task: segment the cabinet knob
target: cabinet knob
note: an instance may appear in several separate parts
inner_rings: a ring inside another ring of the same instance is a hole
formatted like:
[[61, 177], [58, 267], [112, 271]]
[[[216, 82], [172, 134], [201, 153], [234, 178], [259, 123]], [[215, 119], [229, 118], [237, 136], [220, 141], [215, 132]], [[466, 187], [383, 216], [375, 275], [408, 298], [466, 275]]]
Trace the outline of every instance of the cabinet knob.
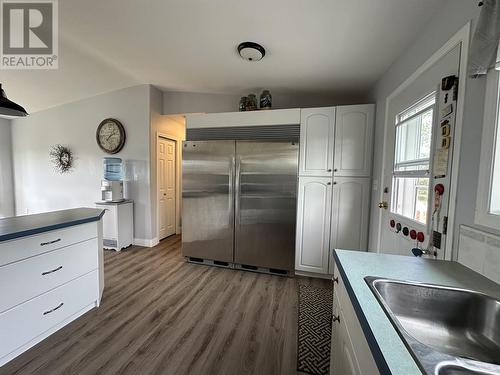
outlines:
[[331, 185], [332, 183], [331, 182], [327, 182], [327, 185]]
[[339, 280], [338, 281], [338, 277], [334, 277], [336, 278], [333, 278], [333, 282], [338, 284]]
[[336, 321], [339, 323], [340, 323], [340, 315], [337, 315], [336, 317], [332, 315], [332, 323]]
[[338, 183], [335, 181], [332, 183], [335, 185]]
[[339, 170], [336, 168], [335, 167], [334, 172], [337, 172]]
[[328, 169], [327, 172], [332, 172], [332, 169]]

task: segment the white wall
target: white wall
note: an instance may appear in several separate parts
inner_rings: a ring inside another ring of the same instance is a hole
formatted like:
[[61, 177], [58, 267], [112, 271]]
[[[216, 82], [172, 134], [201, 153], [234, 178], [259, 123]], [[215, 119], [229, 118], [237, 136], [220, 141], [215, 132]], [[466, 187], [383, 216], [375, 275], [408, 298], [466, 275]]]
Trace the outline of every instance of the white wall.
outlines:
[[[209, 113], [228, 112], [238, 111], [240, 97], [248, 94], [216, 94], [184, 92], [171, 92], [167, 91], [163, 93], [163, 114]], [[305, 95], [301, 94], [293, 95], [283, 95], [275, 93], [271, 92], [273, 99], [273, 109], [298, 108], [317, 107], [334, 105], [353, 104], [360, 104], [366, 102], [366, 97], [361, 97], [322, 95]], [[254, 92], [258, 97], [262, 90]]]
[[11, 125], [9, 120], [0, 118], [0, 218], [12, 216], [14, 215], [14, 187], [13, 183], [12, 160], [11, 135]]
[[[385, 111], [385, 101], [388, 95], [393, 91], [463, 26], [472, 19], [472, 30], [474, 30], [475, 22], [480, 10], [476, 1], [464, 0], [449, 0], [444, 2], [440, 11], [436, 13], [413, 44], [409, 46], [407, 52], [398, 59], [376, 84], [370, 95], [377, 105], [376, 125], [374, 155], [374, 175], [379, 191], [372, 191], [372, 211], [370, 223], [370, 249], [376, 249], [379, 209], [375, 206], [379, 200], [381, 185], [381, 176]], [[474, 227], [481, 227], [474, 224], [474, 212], [475, 208], [480, 150], [485, 86], [485, 78], [467, 79], [464, 107], [464, 115], [456, 213], [455, 239], [454, 250], [458, 241], [459, 225], [464, 224]], [[488, 230], [499, 235], [500, 231]]]
[[[16, 215], [84, 206], [91, 207], [101, 198], [100, 187], [102, 176], [102, 160], [106, 155], [97, 145], [95, 136], [97, 127], [102, 120], [108, 117], [117, 118], [124, 126], [128, 137], [123, 150], [116, 155], [125, 161], [126, 197], [134, 200], [135, 239], [150, 240], [153, 235], [151, 224], [149, 139], [150, 118], [149, 85], [140, 85], [108, 93], [34, 113], [30, 117], [12, 120], [13, 155], [16, 207]], [[56, 144], [62, 144], [70, 147], [76, 158], [74, 171], [66, 174], [58, 174], [49, 160], [49, 148]]]

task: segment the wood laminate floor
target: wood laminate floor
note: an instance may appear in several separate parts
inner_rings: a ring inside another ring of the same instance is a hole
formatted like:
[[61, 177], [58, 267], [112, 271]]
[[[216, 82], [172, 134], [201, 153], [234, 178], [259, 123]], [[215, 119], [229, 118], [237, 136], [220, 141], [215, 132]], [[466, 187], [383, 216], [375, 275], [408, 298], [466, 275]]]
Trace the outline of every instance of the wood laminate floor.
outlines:
[[0, 374], [80, 374], [84, 375], [115, 374], [235, 375], [254, 374], [259, 375], [296, 374], [297, 308], [297, 288], [295, 279], [191, 264], [184, 262], [180, 252], [180, 236], [172, 236], [153, 248], [133, 247], [120, 253], [105, 251], [105, 288], [101, 307], [94, 309], [54, 334], [0, 369]]

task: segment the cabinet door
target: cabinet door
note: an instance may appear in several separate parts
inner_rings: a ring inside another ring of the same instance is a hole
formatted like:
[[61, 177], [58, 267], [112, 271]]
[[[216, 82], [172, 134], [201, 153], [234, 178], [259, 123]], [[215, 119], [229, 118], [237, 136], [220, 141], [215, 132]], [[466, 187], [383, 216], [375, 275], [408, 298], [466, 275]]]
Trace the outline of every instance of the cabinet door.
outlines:
[[370, 188], [371, 178], [347, 177], [335, 177], [333, 183], [332, 210], [330, 248], [335, 249], [358, 250], [367, 250], [367, 243], [369, 212]]
[[335, 130], [335, 145], [334, 168], [334, 176], [370, 176], [372, 164], [373, 130], [374, 122], [374, 105], [363, 105], [343, 106], [337, 107], [336, 113]]
[[335, 107], [327, 107], [323, 108], [301, 109], [300, 151], [299, 174], [305, 176], [332, 176], [334, 147]]
[[328, 270], [328, 254], [330, 234], [331, 201], [332, 193], [332, 182], [331, 178], [310, 177], [300, 177], [299, 184], [297, 218], [296, 261], [296, 270], [323, 274], [327, 274]]

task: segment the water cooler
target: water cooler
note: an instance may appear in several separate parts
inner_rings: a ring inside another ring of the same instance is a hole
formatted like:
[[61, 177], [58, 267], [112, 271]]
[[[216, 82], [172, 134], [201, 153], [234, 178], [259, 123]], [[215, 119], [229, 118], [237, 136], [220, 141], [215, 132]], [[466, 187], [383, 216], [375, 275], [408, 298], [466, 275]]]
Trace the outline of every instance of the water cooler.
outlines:
[[103, 179], [101, 183], [101, 187], [102, 201], [96, 203], [96, 207], [105, 210], [103, 218], [103, 247], [107, 249], [112, 249], [118, 251], [133, 244], [133, 201], [124, 198], [123, 189], [123, 171], [122, 160], [119, 158], [106, 157], [103, 162]]

